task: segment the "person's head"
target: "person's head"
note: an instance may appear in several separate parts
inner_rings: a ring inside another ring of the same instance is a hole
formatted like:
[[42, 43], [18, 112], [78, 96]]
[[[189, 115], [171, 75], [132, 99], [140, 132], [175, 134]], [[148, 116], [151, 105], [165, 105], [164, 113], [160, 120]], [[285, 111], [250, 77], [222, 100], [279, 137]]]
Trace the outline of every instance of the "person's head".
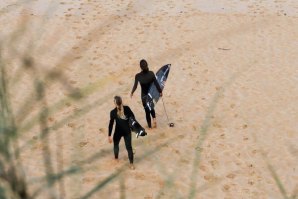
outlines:
[[117, 108], [120, 107], [121, 109], [122, 103], [122, 98], [119, 96], [115, 96], [114, 98], [114, 102]]
[[149, 71], [148, 64], [146, 60], [142, 59], [140, 62], [140, 68], [141, 68], [143, 72], [148, 72]]
[[119, 96], [115, 96], [114, 98], [114, 102], [116, 106], [117, 110], [117, 114], [120, 118], [125, 119], [124, 110], [122, 100], [123, 99]]

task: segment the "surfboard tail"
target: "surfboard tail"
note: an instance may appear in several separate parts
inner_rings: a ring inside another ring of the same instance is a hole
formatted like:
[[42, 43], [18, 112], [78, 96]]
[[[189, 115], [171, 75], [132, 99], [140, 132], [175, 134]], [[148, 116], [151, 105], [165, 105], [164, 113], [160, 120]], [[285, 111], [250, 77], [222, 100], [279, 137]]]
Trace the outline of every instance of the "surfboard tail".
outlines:
[[139, 136], [143, 136], [147, 135], [146, 131], [145, 130], [135, 119], [136, 118], [130, 117], [129, 120], [129, 125], [132, 131], [136, 133], [136, 137], [138, 138]]

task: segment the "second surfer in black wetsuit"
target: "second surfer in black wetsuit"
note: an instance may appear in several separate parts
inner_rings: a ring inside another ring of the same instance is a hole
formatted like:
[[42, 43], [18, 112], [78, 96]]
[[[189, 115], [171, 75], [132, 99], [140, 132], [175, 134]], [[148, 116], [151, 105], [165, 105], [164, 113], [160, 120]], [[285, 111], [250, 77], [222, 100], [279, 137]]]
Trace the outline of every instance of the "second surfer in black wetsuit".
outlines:
[[131, 98], [137, 87], [138, 83], [139, 82], [141, 86], [141, 97], [143, 106], [145, 110], [147, 123], [149, 128], [151, 128], [151, 115], [153, 119], [153, 127], [156, 128], [156, 117], [154, 108], [153, 108], [150, 110], [146, 104], [147, 95], [149, 91], [149, 89], [152, 83], [154, 83], [161, 96], [162, 96], [162, 91], [158, 82], [157, 81], [155, 76], [153, 72], [149, 70], [147, 62], [144, 59], [140, 61], [140, 67], [142, 71], [139, 73], [135, 75], [135, 80], [134, 85], [131, 92]]
[[[111, 144], [113, 140], [114, 146], [114, 155], [116, 160], [118, 160], [119, 150], [119, 144], [122, 137], [124, 137], [124, 139], [125, 145], [127, 150], [130, 163], [130, 169], [134, 169], [133, 161], [134, 157], [133, 153], [131, 135], [131, 128], [130, 130], [128, 119], [132, 116], [134, 119], [134, 115], [129, 106], [124, 106], [122, 102], [122, 100], [120, 96], [115, 96], [114, 98], [115, 108], [111, 110], [110, 115], [110, 120], [108, 130], [109, 130], [108, 135], [108, 139]], [[116, 124], [114, 132], [113, 139], [111, 136], [114, 123], [116, 120]]]

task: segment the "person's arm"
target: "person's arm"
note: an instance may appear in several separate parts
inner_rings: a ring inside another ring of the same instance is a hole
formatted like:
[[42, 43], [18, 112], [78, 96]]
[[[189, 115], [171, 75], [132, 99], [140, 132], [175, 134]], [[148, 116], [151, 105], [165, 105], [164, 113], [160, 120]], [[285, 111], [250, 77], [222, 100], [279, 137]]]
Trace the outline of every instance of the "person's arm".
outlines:
[[132, 89], [130, 97], [131, 96], [132, 98], [133, 94], [137, 88], [138, 84], [138, 79], [136, 74], [135, 76], [135, 80], [134, 85]]
[[111, 136], [114, 123], [114, 119], [112, 114], [112, 110], [110, 113], [110, 119], [108, 129], [108, 139], [111, 144], [112, 140]]

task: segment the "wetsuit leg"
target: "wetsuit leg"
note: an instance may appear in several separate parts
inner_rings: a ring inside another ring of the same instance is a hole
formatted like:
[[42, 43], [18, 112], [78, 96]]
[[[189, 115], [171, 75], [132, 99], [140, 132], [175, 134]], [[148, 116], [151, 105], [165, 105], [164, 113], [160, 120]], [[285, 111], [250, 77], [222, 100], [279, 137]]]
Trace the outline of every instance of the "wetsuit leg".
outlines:
[[151, 120], [150, 111], [148, 107], [145, 107], [146, 118], [147, 122], [149, 128], [151, 128]]
[[120, 135], [114, 134], [113, 139], [114, 147], [114, 151], [115, 159], [118, 159], [119, 151], [119, 144], [122, 136]]
[[142, 102], [145, 112], [146, 116], [146, 120], [149, 128], [151, 128], [151, 119], [150, 112], [151, 112], [147, 106], [146, 105], [146, 97], [145, 99], [143, 95], [142, 98]]
[[127, 150], [130, 163], [133, 164], [133, 157], [134, 159], [133, 154], [131, 139], [131, 133], [128, 133], [128, 134], [124, 136], [125, 145]]
[[154, 108], [152, 108], [151, 113], [150, 111], [152, 118], [156, 118], [155, 112]]

